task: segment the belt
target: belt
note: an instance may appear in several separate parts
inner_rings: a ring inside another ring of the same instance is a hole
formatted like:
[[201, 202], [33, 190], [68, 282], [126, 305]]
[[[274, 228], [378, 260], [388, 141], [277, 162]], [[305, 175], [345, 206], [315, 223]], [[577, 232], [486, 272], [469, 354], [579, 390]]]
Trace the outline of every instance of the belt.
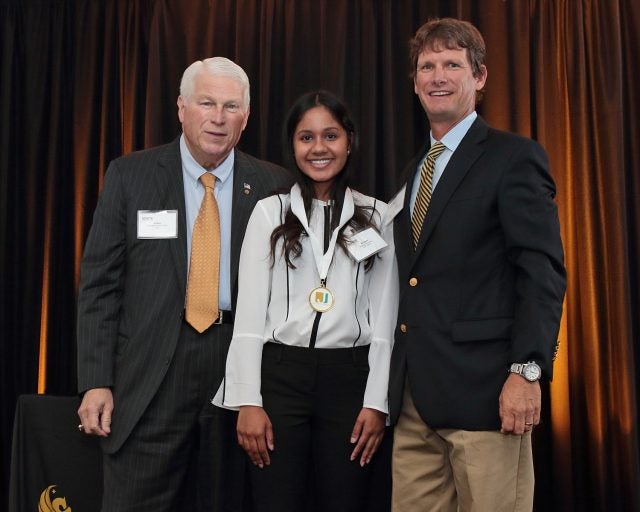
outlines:
[[219, 310], [218, 314], [218, 318], [214, 321], [214, 325], [217, 324], [233, 324], [234, 322], [234, 315], [232, 311], [223, 310]]
[[[219, 310], [217, 318], [212, 325], [229, 324], [233, 325], [234, 321], [234, 314], [232, 311], [224, 310]], [[182, 315], [183, 320], [188, 323], [186, 319], [186, 311], [183, 310]]]

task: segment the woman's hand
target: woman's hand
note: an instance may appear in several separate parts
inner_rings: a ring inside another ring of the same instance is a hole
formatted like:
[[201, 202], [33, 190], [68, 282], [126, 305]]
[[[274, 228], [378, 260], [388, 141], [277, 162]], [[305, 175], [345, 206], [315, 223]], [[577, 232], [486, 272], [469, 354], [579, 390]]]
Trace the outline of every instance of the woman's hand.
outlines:
[[247, 453], [252, 463], [261, 468], [270, 464], [269, 450], [274, 451], [274, 439], [272, 425], [268, 416], [262, 407], [254, 406], [241, 406], [240, 409], [237, 424], [237, 432], [238, 442]]
[[352, 444], [357, 443], [350, 458], [353, 462], [361, 453], [360, 460], [360, 466], [368, 464], [379, 446], [382, 440], [384, 433], [386, 414], [374, 409], [366, 408], [363, 407], [356, 420], [350, 440]]

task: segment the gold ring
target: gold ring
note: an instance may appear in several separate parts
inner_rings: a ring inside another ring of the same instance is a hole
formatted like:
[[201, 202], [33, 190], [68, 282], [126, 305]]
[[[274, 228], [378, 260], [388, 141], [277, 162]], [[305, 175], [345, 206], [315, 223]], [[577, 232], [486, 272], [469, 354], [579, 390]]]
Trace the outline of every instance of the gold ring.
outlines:
[[534, 424], [532, 423], [526, 423], [525, 421], [525, 426], [531, 426]]
[[81, 424], [79, 424], [77, 428], [78, 428], [79, 431], [83, 431], [84, 430], [84, 426]]

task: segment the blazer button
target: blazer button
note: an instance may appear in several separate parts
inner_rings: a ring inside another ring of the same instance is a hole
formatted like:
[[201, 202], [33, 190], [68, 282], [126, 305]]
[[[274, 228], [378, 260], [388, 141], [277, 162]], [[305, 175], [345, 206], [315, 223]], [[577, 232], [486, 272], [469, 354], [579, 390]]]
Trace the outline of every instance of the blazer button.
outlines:
[[406, 333], [407, 332], [407, 328], [406, 324], [400, 324], [400, 330], [402, 333]]
[[409, 284], [412, 288], [413, 287], [417, 286], [418, 282], [418, 279], [414, 277], [413, 277], [409, 279]]

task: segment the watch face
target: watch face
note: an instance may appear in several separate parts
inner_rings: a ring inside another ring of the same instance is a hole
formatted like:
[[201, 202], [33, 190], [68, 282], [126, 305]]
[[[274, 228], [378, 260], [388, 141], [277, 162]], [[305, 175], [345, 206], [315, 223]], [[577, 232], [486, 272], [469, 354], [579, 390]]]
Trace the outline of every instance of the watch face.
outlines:
[[528, 380], [532, 382], [538, 380], [541, 375], [541, 369], [536, 363], [531, 363], [526, 365], [524, 369], [523, 376]]

